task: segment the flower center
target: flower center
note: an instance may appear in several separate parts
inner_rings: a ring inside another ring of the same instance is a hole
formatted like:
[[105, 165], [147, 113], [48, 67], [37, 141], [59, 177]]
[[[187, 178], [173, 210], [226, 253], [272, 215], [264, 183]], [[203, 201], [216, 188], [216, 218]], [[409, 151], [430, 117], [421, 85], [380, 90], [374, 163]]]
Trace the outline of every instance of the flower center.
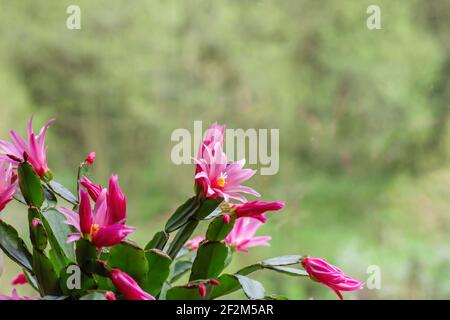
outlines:
[[216, 182], [217, 186], [221, 187], [221, 188], [225, 186], [226, 182], [226, 178], [227, 178], [225, 174], [222, 173], [219, 177]]
[[100, 227], [98, 224], [93, 224], [92, 223], [91, 228], [90, 234], [93, 235], [94, 235], [99, 231]]

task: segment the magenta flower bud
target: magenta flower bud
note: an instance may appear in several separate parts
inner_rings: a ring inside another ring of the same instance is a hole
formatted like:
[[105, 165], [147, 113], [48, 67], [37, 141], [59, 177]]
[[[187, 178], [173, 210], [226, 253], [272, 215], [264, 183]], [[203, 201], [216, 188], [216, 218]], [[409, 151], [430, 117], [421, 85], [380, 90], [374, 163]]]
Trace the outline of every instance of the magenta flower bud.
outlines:
[[271, 202], [257, 201], [248, 202], [243, 204], [231, 204], [230, 207], [235, 210], [236, 218], [249, 217], [254, 218], [264, 223], [268, 220], [264, 215], [265, 212], [270, 211], [278, 211], [284, 207], [284, 203], [280, 202]]
[[126, 223], [126, 198], [121, 189], [119, 184], [117, 175], [111, 175], [109, 183], [109, 188], [107, 194], [108, 214], [111, 218], [113, 222], [119, 222]]
[[230, 215], [226, 213], [225, 212], [222, 216], [223, 220], [225, 224], [229, 224], [230, 223], [230, 219], [231, 219]]
[[90, 152], [87, 156], [85, 160], [85, 163], [89, 165], [93, 165], [95, 161], [96, 155], [96, 153], [94, 152]]
[[116, 287], [122, 294], [126, 299], [131, 300], [156, 300], [154, 297], [143, 290], [140, 287], [134, 279], [124, 272], [118, 269], [113, 269], [110, 276], [112, 281]]
[[[16, 169], [18, 165], [18, 159], [21, 162], [26, 160], [30, 163], [37, 174], [42, 177], [51, 177], [50, 171], [47, 164], [46, 157], [46, 153], [45, 138], [48, 127], [54, 122], [54, 119], [48, 121], [36, 136], [32, 127], [32, 117], [28, 120], [27, 135], [27, 139], [22, 138], [19, 134], [14, 131], [10, 131], [11, 142], [0, 140], [0, 159], [11, 163]], [[27, 155], [27, 159], [25, 159], [25, 154]]]
[[39, 225], [41, 224], [41, 220], [37, 218], [33, 218], [31, 222], [32, 227], [35, 228]]
[[117, 300], [116, 297], [115, 293], [111, 291], [107, 291], [105, 294], [105, 298], [110, 301], [114, 301]]
[[91, 205], [88, 193], [84, 190], [80, 188], [80, 200], [79, 213], [80, 229], [81, 233], [87, 235], [91, 234], [91, 228], [93, 224], [92, 212]]
[[93, 201], [97, 201], [98, 198], [103, 190], [102, 185], [97, 185], [95, 184], [86, 177], [84, 175], [80, 180], [80, 184], [84, 187], [85, 187], [90, 196]]
[[199, 283], [198, 286], [199, 293], [202, 298], [204, 298], [206, 295], [206, 285], [203, 283]]
[[17, 275], [12, 279], [11, 284], [12, 285], [14, 286], [19, 285], [23, 285], [28, 283], [28, 281], [24, 273], [22, 273]]
[[214, 279], [209, 279], [209, 283], [214, 286], [220, 286], [220, 282], [218, 280]]
[[350, 291], [359, 290], [363, 288], [363, 284], [347, 275], [342, 271], [338, 268], [332, 265], [327, 263], [324, 259], [318, 258], [307, 257], [303, 258], [301, 263], [309, 275], [311, 279], [323, 284], [323, 285], [327, 286], [335, 292], [342, 301], [343, 297], [340, 291]]

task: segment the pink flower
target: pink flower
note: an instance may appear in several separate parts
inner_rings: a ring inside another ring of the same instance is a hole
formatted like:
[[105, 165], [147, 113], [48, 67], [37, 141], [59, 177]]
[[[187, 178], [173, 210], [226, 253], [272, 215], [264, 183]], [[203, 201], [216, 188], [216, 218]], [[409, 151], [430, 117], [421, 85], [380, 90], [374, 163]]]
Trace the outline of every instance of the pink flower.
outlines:
[[115, 293], [111, 291], [107, 291], [106, 293], [105, 291], [105, 298], [110, 301], [114, 301], [117, 300], [116, 297]]
[[249, 217], [254, 218], [264, 223], [268, 220], [264, 215], [265, 212], [270, 211], [278, 211], [284, 207], [284, 203], [280, 202], [271, 202], [257, 201], [248, 202], [243, 204], [231, 204], [230, 207], [235, 210], [236, 218]]
[[85, 176], [83, 176], [80, 180], [80, 184], [85, 187], [93, 201], [97, 201], [97, 200], [101, 193], [103, 189], [102, 185], [97, 185], [92, 182]]
[[185, 247], [193, 251], [198, 250], [200, 243], [205, 240], [205, 237], [201, 236], [197, 236], [192, 239], [186, 242]]
[[338, 296], [341, 300], [343, 299], [342, 295], [340, 291], [351, 291], [358, 290], [363, 288], [363, 284], [356, 280], [343, 273], [340, 269], [332, 265], [327, 263], [324, 259], [318, 258], [307, 257], [302, 259], [302, 264], [305, 269], [309, 275], [311, 279], [312, 279], [327, 286], [333, 290]]
[[12, 296], [0, 296], [0, 301], [3, 300], [37, 300], [40, 298], [34, 297], [19, 297], [19, 296], [16, 289], [13, 289], [12, 294]]
[[196, 183], [200, 188], [205, 198], [223, 198], [227, 202], [231, 199], [235, 199], [242, 202], [248, 201], [241, 193], [251, 194], [257, 196], [260, 194], [251, 188], [241, 185], [241, 183], [247, 180], [255, 174], [256, 170], [247, 169], [243, 169], [245, 163], [245, 159], [235, 162], [228, 162], [220, 142], [216, 142], [213, 146], [204, 144], [203, 143], [204, 151], [201, 158], [194, 159], [197, 165], [197, 172], [195, 176]]
[[112, 176], [110, 184], [111, 190], [104, 189], [96, 200], [93, 212], [88, 194], [85, 190], [80, 190], [80, 202], [78, 214], [70, 209], [63, 207], [58, 210], [67, 217], [66, 224], [71, 225], [79, 231], [69, 235], [68, 242], [76, 241], [84, 236], [98, 247], [109, 247], [119, 243], [125, 239], [128, 235], [136, 229], [125, 225], [126, 219], [126, 212], [119, 211], [124, 209], [124, 205], [122, 202], [123, 195], [118, 187], [117, 176]]
[[[224, 132], [225, 128], [216, 122], [209, 127], [203, 140], [199, 147], [197, 158], [197, 159], [201, 159], [205, 158], [207, 151], [206, 149], [208, 148], [213, 150], [215, 145], [218, 144], [222, 147], [224, 142]], [[197, 168], [198, 170], [198, 165]], [[196, 173], [198, 172], [197, 170]]]
[[272, 238], [269, 236], [254, 236], [257, 230], [262, 224], [261, 222], [255, 219], [251, 218], [242, 218], [237, 220], [232, 230], [225, 239], [225, 243], [232, 246], [238, 251], [245, 252], [245, 253], [249, 252], [247, 248], [258, 246], [271, 246], [268, 242]]
[[0, 150], [1, 158], [17, 166], [17, 162], [8, 157], [11, 156], [22, 161], [25, 153], [27, 154], [29, 163], [32, 165], [36, 173], [37, 174], [42, 177], [49, 173], [49, 169], [47, 165], [46, 156], [45, 136], [48, 128], [54, 121], [54, 119], [48, 121], [40, 131], [38, 135], [35, 134], [32, 127], [32, 118], [31, 116], [28, 122], [27, 135], [28, 141], [27, 141], [14, 131], [10, 131], [10, 136], [12, 140], [12, 143], [4, 140], [0, 140]]
[[13, 169], [12, 165], [0, 161], [0, 211], [2, 211], [5, 207], [13, 198], [17, 185], [17, 176], [13, 173]]
[[94, 161], [95, 163], [96, 153], [94, 152], [90, 152], [87, 156], [85, 160], [85, 163], [89, 165], [93, 165]]
[[19, 285], [23, 285], [28, 283], [28, 281], [25, 275], [25, 274], [22, 273], [17, 275], [12, 279], [11, 284], [12, 285], [14, 286]]
[[113, 269], [110, 276], [112, 281], [116, 287], [122, 294], [126, 299], [131, 300], [157, 300], [153, 296], [149, 294], [142, 289], [140, 287], [134, 279], [124, 272], [118, 269]]

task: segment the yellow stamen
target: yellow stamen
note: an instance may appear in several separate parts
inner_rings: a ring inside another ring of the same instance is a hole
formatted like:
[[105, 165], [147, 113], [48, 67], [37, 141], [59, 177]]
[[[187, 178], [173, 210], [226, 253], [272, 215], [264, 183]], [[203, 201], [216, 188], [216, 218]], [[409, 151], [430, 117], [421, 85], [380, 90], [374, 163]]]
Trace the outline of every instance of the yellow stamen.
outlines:
[[221, 176], [217, 179], [217, 185], [220, 187], [224, 187], [224, 186], [226, 182], [225, 177]]
[[98, 224], [92, 224], [91, 226], [91, 230], [90, 234], [93, 235], [99, 231], [100, 227]]

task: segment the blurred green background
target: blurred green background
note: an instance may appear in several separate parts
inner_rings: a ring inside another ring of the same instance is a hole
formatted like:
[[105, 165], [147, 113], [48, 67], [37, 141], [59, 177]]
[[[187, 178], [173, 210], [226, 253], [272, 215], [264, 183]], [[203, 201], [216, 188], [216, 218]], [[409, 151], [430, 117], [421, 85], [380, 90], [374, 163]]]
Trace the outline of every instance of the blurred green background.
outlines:
[[[34, 112], [36, 130], [50, 117], [58, 119], [48, 135], [48, 161], [58, 180], [74, 188], [76, 167], [90, 150], [98, 153], [92, 176], [104, 184], [110, 173], [118, 173], [128, 199], [129, 224], [139, 228], [132, 238], [144, 245], [153, 232], [160, 230], [172, 211], [192, 193], [193, 166], [173, 164], [170, 159], [172, 131], [178, 128], [193, 129], [193, 120], [202, 120], [205, 127], [216, 120], [229, 128], [280, 128], [280, 170], [276, 176], [257, 176], [248, 183], [262, 194], [264, 200], [283, 200], [288, 205], [282, 214], [273, 214], [259, 233], [273, 236], [271, 248], [255, 248], [248, 254], [238, 254], [230, 271], [263, 258], [295, 253], [324, 257], [361, 281], [367, 280], [367, 266], [374, 265], [381, 267], [381, 289], [346, 294], [347, 299], [445, 299], [450, 297], [450, 165], [449, 107], [450, 83], [450, 0], [370, 0], [202, 1], [198, 0], [56, 1], [0, 1], [0, 134], [4, 139], [12, 127], [24, 134], [27, 117]], [[281, 294], [297, 299], [336, 299], [334, 293], [316, 283], [262, 271], [253, 277], [264, 283], [268, 292]], [[25, 211], [13, 203], [0, 216], [12, 223], [27, 237]], [[366, 9], [371, 3], [381, 6], [382, 30], [368, 30]], [[66, 9], [71, 3], [81, 6], [81, 30], [68, 30]], [[7, 260], [0, 282], [0, 294], [10, 294], [10, 278], [20, 270]], [[20, 287], [19, 294], [31, 294], [28, 288]]]

